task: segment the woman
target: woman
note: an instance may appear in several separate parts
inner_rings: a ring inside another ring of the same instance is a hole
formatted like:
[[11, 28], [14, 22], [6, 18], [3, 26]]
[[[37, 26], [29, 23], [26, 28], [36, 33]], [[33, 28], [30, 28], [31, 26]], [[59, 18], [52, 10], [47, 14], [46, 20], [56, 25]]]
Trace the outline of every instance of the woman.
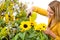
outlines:
[[47, 6], [49, 6], [47, 11], [45, 10], [34, 6], [33, 8], [32, 6], [32, 10], [39, 13], [40, 14], [45, 15], [43, 16], [48, 16], [49, 20], [48, 19], [48, 23], [49, 21], [47, 29], [45, 32], [47, 34], [51, 36], [52, 38], [52, 40], [60, 40], [60, 2], [58, 1], [53, 1]]

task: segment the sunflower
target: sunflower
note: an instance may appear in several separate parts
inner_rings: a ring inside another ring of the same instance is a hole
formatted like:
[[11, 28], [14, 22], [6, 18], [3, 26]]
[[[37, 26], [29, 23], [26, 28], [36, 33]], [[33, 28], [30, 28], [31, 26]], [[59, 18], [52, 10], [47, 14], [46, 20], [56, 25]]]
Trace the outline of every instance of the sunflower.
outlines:
[[46, 24], [42, 23], [41, 23], [36, 26], [33, 27], [35, 28], [33, 29], [42, 31], [46, 30]]
[[30, 29], [31, 27], [31, 25], [29, 21], [23, 21], [22, 23], [21, 21], [20, 29], [21, 27], [22, 31], [25, 31]]
[[9, 21], [9, 15], [7, 14], [5, 14], [5, 20], [7, 24]]
[[36, 26], [38, 24], [34, 21], [30, 21], [31, 26]]
[[47, 25], [44, 23], [40, 23], [39, 26], [43, 28], [40, 29], [44, 31], [45, 30], [46, 30]]
[[10, 16], [9, 14], [9, 19], [10, 21], [14, 21], [14, 15], [12, 13]]
[[42, 31], [40, 30], [42, 30], [42, 26], [36, 25], [35, 27], [34, 25], [34, 30]]

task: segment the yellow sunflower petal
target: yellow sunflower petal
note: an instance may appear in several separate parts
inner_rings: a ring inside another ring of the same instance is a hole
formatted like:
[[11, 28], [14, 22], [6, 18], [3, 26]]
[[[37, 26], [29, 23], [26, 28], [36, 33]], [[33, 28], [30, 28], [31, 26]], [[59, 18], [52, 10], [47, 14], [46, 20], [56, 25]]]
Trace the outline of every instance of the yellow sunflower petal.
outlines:
[[30, 29], [31, 27], [31, 25], [29, 21], [25, 21], [21, 22], [20, 28], [23, 30], [25, 30], [25, 31]]

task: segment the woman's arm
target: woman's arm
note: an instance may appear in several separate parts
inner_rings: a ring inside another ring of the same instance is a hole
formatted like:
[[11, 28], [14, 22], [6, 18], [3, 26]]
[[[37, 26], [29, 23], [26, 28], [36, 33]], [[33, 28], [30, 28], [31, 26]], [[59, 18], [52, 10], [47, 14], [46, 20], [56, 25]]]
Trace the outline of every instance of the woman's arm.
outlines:
[[39, 7], [33, 6], [32, 9], [33, 11], [45, 16], [48, 16], [47, 10], [44, 9]]
[[33, 11], [40, 14], [44, 16], [48, 16], [47, 10], [44, 9], [39, 7], [34, 6], [32, 7], [31, 8], [27, 10], [27, 17], [28, 15], [31, 16], [29, 14], [33, 12], [31, 11]]

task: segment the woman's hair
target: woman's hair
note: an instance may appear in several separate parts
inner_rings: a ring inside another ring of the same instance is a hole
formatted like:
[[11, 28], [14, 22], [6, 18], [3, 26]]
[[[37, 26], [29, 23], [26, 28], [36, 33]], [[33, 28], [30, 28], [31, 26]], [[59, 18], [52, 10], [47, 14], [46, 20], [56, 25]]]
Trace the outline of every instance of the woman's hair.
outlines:
[[55, 21], [60, 21], [60, 2], [58, 1], [52, 1], [49, 5], [49, 7], [53, 10], [55, 19], [57, 20]]

